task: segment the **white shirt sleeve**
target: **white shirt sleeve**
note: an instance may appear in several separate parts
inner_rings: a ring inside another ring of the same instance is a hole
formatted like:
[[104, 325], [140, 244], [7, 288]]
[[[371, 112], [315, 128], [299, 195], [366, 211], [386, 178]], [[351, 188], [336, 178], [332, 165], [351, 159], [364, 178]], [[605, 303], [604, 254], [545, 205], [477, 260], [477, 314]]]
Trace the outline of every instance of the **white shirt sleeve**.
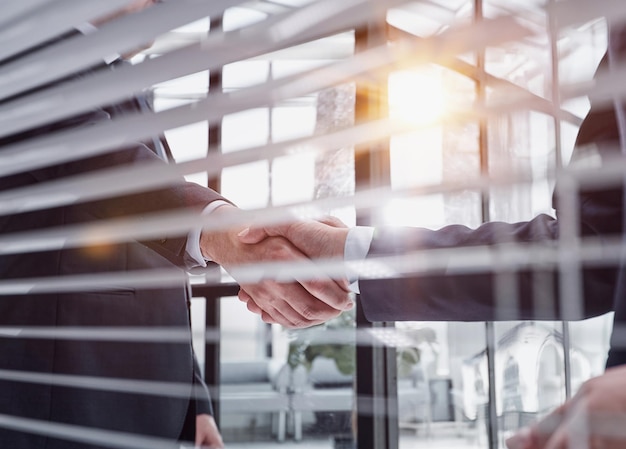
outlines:
[[[357, 226], [349, 230], [345, 243], [344, 254], [344, 261], [347, 262], [364, 260], [368, 253], [373, 237], [374, 231], [374, 227]], [[358, 273], [350, 269], [348, 264], [347, 273], [350, 284], [350, 289], [355, 293], [360, 293], [359, 284]]]
[[[200, 247], [200, 239], [202, 228], [200, 227], [193, 229], [189, 232], [186, 245], [186, 255], [185, 260], [188, 268], [201, 267], [206, 267], [208, 261], [203, 256]], [[202, 215], [207, 215], [211, 213], [219, 207], [225, 205], [229, 205], [228, 202], [221, 200], [217, 200], [212, 202], [203, 209]]]

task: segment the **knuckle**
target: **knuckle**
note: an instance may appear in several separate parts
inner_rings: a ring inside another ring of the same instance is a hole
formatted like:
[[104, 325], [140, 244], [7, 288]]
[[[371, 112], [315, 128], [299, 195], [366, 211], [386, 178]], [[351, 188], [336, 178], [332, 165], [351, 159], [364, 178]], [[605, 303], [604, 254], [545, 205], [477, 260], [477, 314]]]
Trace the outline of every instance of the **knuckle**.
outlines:
[[340, 311], [332, 308], [320, 303], [320, 305], [316, 307], [306, 306], [301, 312], [301, 316], [308, 326], [311, 326], [328, 320], [337, 316], [341, 313]]
[[318, 312], [309, 306], [306, 307], [305, 306], [301, 312], [301, 315], [304, 321], [308, 322], [314, 320], [318, 317]]
[[303, 310], [305, 311], [300, 312], [298, 316], [293, 318], [292, 321], [292, 326], [295, 328], [302, 328], [309, 327], [311, 322], [311, 320], [308, 316], [309, 312], [307, 310]]
[[291, 250], [285, 245], [281, 243], [281, 244], [275, 246], [272, 251], [272, 258], [276, 260], [286, 260], [291, 258]]
[[311, 280], [311, 290], [316, 297], [320, 298], [324, 298], [328, 304], [342, 307], [348, 304], [350, 297], [349, 293], [339, 289], [333, 281], [319, 280]]
[[333, 290], [327, 281], [325, 281], [318, 279], [312, 279], [307, 282], [308, 286], [308, 290], [316, 297], [322, 299], [322, 298], [328, 300], [334, 296]]

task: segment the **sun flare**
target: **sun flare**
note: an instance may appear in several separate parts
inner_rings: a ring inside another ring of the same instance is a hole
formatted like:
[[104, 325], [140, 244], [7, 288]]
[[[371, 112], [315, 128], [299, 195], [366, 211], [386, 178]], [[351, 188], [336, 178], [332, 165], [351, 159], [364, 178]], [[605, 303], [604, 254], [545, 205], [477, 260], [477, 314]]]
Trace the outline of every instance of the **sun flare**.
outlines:
[[389, 101], [389, 112], [390, 118], [422, 126], [438, 122], [443, 116], [446, 110], [445, 99], [445, 93], [440, 74], [433, 70], [421, 69], [423, 70], [409, 70], [393, 72], [389, 77], [388, 89]]

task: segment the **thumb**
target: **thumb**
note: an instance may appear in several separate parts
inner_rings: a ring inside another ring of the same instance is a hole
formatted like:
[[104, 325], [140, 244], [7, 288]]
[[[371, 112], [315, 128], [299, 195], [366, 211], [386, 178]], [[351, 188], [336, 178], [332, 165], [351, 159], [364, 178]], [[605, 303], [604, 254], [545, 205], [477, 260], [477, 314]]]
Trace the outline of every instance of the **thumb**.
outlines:
[[326, 216], [318, 220], [320, 222], [329, 226], [337, 228], [347, 228], [348, 226], [339, 219], [333, 216]]
[[269, 236], [265, 228], [259, 227], [254, 228], [248, 227], [239, 232], [237, 236], [240, 242], [247, 244], [255, 244], [260, 242]]

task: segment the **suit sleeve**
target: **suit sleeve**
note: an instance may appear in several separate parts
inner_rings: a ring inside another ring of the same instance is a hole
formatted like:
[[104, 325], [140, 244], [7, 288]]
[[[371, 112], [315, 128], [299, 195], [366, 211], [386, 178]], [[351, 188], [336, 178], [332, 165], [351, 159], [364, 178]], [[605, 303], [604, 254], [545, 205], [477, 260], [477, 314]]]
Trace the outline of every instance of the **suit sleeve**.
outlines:
[[[498, 280], [494, 272], [458, 273], [437, 272], [420, 275], [399, 276], [382, 279], [364, 279], [360, 280], [361, 300], [366, 317], [372, 321], [482, 321], [528, 319], [543, 320], [566, 319], [580, 319], [601, 314], [611, 310], [615, 285], [616, 270], [612, 268], [583, 267], [583, 316], [572, 316], [560, 307], [558, 271], [552, 269], [539, 271], [525, 269], [514, 272], [508, 281], [515, 292], [504, 300], [498, 294]], [[558, 234], [558, 220], [541, 214], [532, 221], [514, 224], [504, 223], [488, 223], [476, 229], [456, 225], [443, 228], [435, 231], [416, 228], [381, 228], [376, 230], [368, 258], [374, 259], [378, 256], [402, 254], [412, 250], [442, 249], [484, 245], [494, 248], [504, 235], [507, 241], [520, 243], [529, 242], [553, 245]], [[417, 251], [414, 257], [421, 257]]]
[[208, 388], [202, 377], [201, 372], [196, 358], [194, 354], [193, 363], [194, 378], [193, 383], [195, 395], [195, 407], [196, 415], [205, 414], [213, 416], [213, 410], [210, 399]]
[[[536, 320], [581, 319], [605, 313], [612, 310], [618, 270], [617, 266], [582, 266], [582, 314], [573, 314], [569, 307], [560, 305], [559, 272], [555, 267], [540, 270], [520, 269], [510, 274], [505, 296], [499, 289], [498, 278], [493, 272], [453, 273], [444, 271], [391, 277], [384, 279], [360, 279], [361, 300], [366, 317], [371, 321], [430, 320], [477, 321], [532, 319]], [[378, 257], [405, 254], [416, 250], [415, 257], [419, 257], [422, 250], [484, 246], [497, 251], [497, 244], [509, 242], [556, 245], [559, 234], [559, 205], [556, 196], [553, 201], [557, 218], [541, 215], [528, 222], [514, 223], [487, 223], [476, 229], [455, 225], [436, 230], [413, 228], [379, 228], [375, 232], [367, 258], [374, 260]], [[582, 236], [601, 240], [622, 235], [623, 188], [621, 184], [601, 190], [580, 190], [579, 195], [579, 223]], [[618, 134], [614, 109], [610, 106], [596, 107], [593, 107], [581, 126], [571, 163], [584, 164], [591, 160], [595, 164], [608, 164], [619, 155]], [[605, 56], [601, 65], [607, 65]]]
[[[214, 191], [194, 183], [186, 182], [182, 176], [179, 180], [159, 189], [134, 193], [65, 207], [63, 213], [67, 220], [66, 224], [72, 224], [126, 217], [135, 217], [140, 221], [145, 216], [162, 212], [180, 210], [201, 212], [208, 204], [216, 200], [227, 200]], [[116, 167], [136, 167], [146, 163], [166, 163], [150, 148], [142, 141], [106, 154], [65, 163], [29, 172], [33, 180], [38, 183], [60, 179]], [[16, 141], [42, 134], [48, 134], [72, 128], [86, 127], [136, 110], [137, 106], [132, 100], [121, 105], [95, 110], [73, 118], [13, 137], [12, 141]], [[156, 251], [176, 265], [186, 267], [184, 258], [187, 235], [163, 235], [153, 240], [140, 242]]]
[[[210, 203], [217, 200], [229, 201], [214, 191], [191, 182], [186, 182], [182, 177], [179, 181], [155, 190], [140, 192], [67, 206], [65, 216], [69, 218], [67, 224], [131, 217], [136, 218], [140, 224], [143, 218], [158, 213], [180, 210], [201, 212]], [[136, 166], [149, 162], [166, 163], [162, 161], [145, 145], [138, 143], [137, 145], [97, 157], [72, 162], [36, 171], [32, 173], [38, 182], [57, 179], [113, 167]], [[185, 251], [187, 235], [183, 234], [164, 235], [152, 240], [140, 242], [156, 251], [176, 265], [185, 267]]]

